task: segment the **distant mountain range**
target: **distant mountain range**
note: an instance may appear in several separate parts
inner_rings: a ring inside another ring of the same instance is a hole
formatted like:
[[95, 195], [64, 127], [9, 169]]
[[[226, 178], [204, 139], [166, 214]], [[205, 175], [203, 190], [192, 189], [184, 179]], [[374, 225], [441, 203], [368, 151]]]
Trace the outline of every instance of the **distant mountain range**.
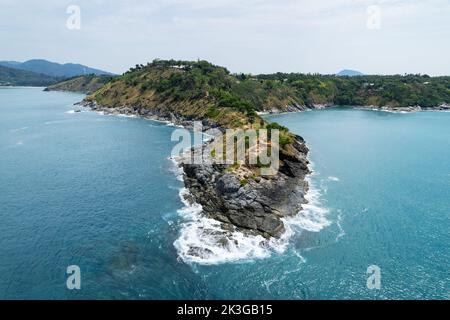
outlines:
[[364, 75], [364, 74], [360, 72], [355, 70], [345, 69], [336, 74], [339, 76], [360, 76]]
[[46, 75], [54, 77], [67, 78], [82, 75], [92, 74], [99, 75], [111, 75], [113, 74], [102, 70], [91, 68], [84, 65], [71, 63], [61, 64], [41, 59], [34, 59], [23, 62], [11, 61], [0, 61], [0, 65], [5, 67], [22, 70], [29, 71]]
[[72, 77], [87, 75], [112, 76], [113, 74], [105, 71], [89, 67], [84, 65], [71, 63], [61, 64], [41, 59], [34, 59], [23, 62], [13, 61], [0, 61], [0, 85], [27, 86], [48, 86]]

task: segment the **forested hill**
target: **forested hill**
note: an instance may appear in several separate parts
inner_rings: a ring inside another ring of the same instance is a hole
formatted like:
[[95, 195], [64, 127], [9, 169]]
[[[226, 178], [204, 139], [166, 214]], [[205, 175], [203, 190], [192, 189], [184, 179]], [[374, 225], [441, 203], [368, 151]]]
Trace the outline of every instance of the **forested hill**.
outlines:
[[110, 81], [114, 77], [110, 76], [90, 74], [90, 75], [77, 76], [69, 79], [64, 80], [55, 84], [48, 86], [44, 91], [61, 91], [78, 92], [88, 94], [92, 93], [97, 90], [101, 88], [104, 84]]
[[[350, 77], [292, 74], [252, 75], [233, 75], [225, 68], [213, 65], [205, 61], [155, 61], [146, 65], [138, 65], [119, 77], [115, 78], [86, 98], [82, 105], [107, 114], [128, 114], [169, 121], [182, 125], [191, 125], [191, 120], [202, 120], [204, 127], [269, 129], [267, 140], [259, 131], [256, 137], [259, 146], [274, 146], [272, 129], [279, 129], [279, 167], [273, 177], [262, 177], [267, 166], [259, 160], [253, 164], [235, 161], [224, 166], [203, 164], [182, 164], [184, 183], [194, 202], [199, 203], [208, 217], [233, 225], [231, 229], [240, 228], [267, 238], [279, 236], [285, 230], [281, 216], [290, 216], [298, 213], [305, 198], [308, 183], [305, 177], [309, 173], [307, 156], [308, 150], [304, 140], [279, 124], [266, 122], [256, 111], [304, 109], [319, 104], [340, 104], [363, 105], [384, 103], [395, 105], [406, 105], [420, 103], [426, 106], [432, 106], [449, 101], [449, 78], [431, 78], [424, 76], [392, 76], [388, 77], [366, 76]], [[226, 140], [231, 141], [240, 140], [246, 146], [245, 157], [261, 152], [261, 148], [250, 147], [250, 138], [242, 135], [228, 133]], [[204, 150], [210, 150], [210, 160], [220, 159], [216, 152], [224, 147], [222, 139], [207, 141]], [[235, 152], [234, 148], [225, 152]]]
[[314, 75], [277, 73], [268, 75], [260, 75], [256, 77], [259, 81], [270, 83], [270, 87], [281, 87], [286, 86], [293, 89], [295, 98], [300, 105], [312, 106], [316, 104], [329, 104], [336, 105], [396, 107], [420, 106], [424, 108], [433, 108], [445, 103], [450, 104], [450, 77], [432, 77], [425, 75], [391, 75], [387, 76], [371, 75], [363, 75], [355, 77], [346, 77], [330, 75]]
[[46, 86], [55, 83], [61, 79], [55, 77], [23, 70], [16, 69], [0, 66], [0, 85], [7, 86]]
[[14, 69], [23, 70], [36, 73], [43, 74], [53, 77], [58, 78], [68, 78], [76, 76], [92, 74], [99, 75], [112, 75], [111, 73], [101, 70], [92, 68], [84, 65], [72, 63], [61, 64], [42, 59], [33, 59], [24, 62], [10, 61], [0, 61], [0, 65], [6, 67]]
[[205, 61], [192, 62], [184, 61], [162, 61], [156, 60], [146, 66], [138, 65], [119, 77], [113, 79], [86, 99], [95, 101], [99, 104], [106, 107], [116, 107], [129, 106], [141, 109], [150, 109], [154, 112], [173, 113], [189, 119], [208, 119], [219, 125], [234, 127], [239, 127], [248, 123], [257, 117], [256, 111], [258, 107], [251, 101], [237, 91], [236, 87], [240, 81], [227, 70], [221, 67], [213, 65]]
[[186, 114], [207, 116], [219, 120], [228, 116], [224, 110], [235, 111], [252, 116], [256, 111], [289, 110], [311, 108], [321, 105], [383, 106], [397, 107], [420, 106], [426, 108], [431, 108], [450, 103], [450, 77], [430, 77], [426, 75], [407, 75], [346, 77], [331, 75], [281, 73], [262, 75], [232, 74], [225, 68], [203, 61], [194, 61], [156, 60], [146, 65], [138, 65], [121, 76], [114, 79], [89, 97], [106, 106], [138, 106], [151, 108], [165, 106], [179, 110]]
[[[294, 140], [294, 136], [288, 132], [287, 128], [274, 124], [267, 124], [263, 119], [259, 117], [256, 111], [264, 109], [249, 98], [249, 95], [260, 96], [262, 92], [248, 92], [247, 87], [241, 87], [242, 84], [260, 82], [251, 80], [245, 81], [240, 80], [225, 68], [213, 65], [205, 61], [192, 62], [188, 61], [164, 61], [156, 60], [144, 66], [138, 65], [119, 77], [114, 78], [85, 99], [84, 103], [93, 106], [98, 110], [107, 109], [117, 109], [121, 112], [130, 112], [141, 115], [154, 115], [166, 119], [174, 116], [181, 121], [202, 120], [211, 126], [218, 126], [224, 128], [267, 128], [280, 130], [280, 144], [285, 152], [289, 153], [289, 149]], [[263, 92], [268, 91], [259, 85]], [[278, 105], [282, 105], [282, 101], [277, 101]]]

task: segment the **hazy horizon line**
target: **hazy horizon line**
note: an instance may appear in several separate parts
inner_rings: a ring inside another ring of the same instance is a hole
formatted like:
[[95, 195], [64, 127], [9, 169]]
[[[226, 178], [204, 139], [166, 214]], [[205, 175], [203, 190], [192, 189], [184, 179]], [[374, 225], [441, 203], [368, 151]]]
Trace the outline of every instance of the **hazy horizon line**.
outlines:
[[[446, 77], [450, 75], [446, 74], [439, 74], [415, 72], [403, 73], [365, 73], [361, 70], [356, 68], [343, 67], [338, 71], [334, 73], [311, 72], [297, 71], [283, 71], [261, 72], [257, 73], [237, 71], [230, 70], [227, 66], [219, 64], [207, 59], [197, 58], [199, 59], [186, 59], [164, 58], [154, 58], [146, 63], [150, 63], [154, 60], [172, 60], [195, 61], [206, 61], [214, 65], [226, 68], [232, 74], [243, 74], [256, 76], [261, 75], [266, 75], [280, 73], [293, 74], [320, 75], [327, 76], [336, 75], [340, 72], [345, 71], [354, 71], [362, 73], [362, 75], [353, 75], [356, 76], [394, 76], [417, 75], [435, 77]], [[102, 67], [94, 66], [88, 63], [69, 61], [63, 62], [50, 58], [46, 58], [38, 57], [40, 58], [19, 59], [0, 59], [0, 62], [15, 62], [22, 63], [34, 60], [41, 60], [62, 65], [69, 64], [77, 64], [102, 71], [114, 74], [115, 75], [121, 75], [137, 65], [146, 64], [144, 63], [134, 63], [129, 68], [122, 72], [112, 71]]]

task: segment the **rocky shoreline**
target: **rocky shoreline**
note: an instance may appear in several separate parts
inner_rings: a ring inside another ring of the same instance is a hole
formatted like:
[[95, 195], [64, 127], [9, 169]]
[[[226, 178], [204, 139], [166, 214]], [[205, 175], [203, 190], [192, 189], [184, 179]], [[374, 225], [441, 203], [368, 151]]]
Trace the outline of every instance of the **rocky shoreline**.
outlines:
[[[277, 175], [266, 177], [253, 177], [244, 167], [234, 172], [229, 171], [229, 165], [206, 164], [186, 164], [181, 162], [177, 163], [183, 170], [183, 179], [185, 187], [189, 192], [184, 196], [189, 203], [202, 205], [202, 215], [220, 222], [224, 233], [238, 231], [252, 235], [260, 235], [267, 239], [281, 237], [285, 230], [283, 218], [294, 216], [302, 210], [302, 205], [308, 202], [305, 197], [308, 190], [308, 185], [306, 178], [310, 171], [308, 166], [309, 162], [307, 156], [309, 151], [302, 137], [296, 136], [293, 146], [294, 153], [288, 156], [280, 152], [280, 167]], [[169, 123], [187, 128], [192, 128], [193, 119], [189, 119], [162, 108], [152, 109], [126, 106], [115, 108], [111, 108], [98, 105], [95, 101], [83, 100], [79, 105], [104, 114], [115, 115], [129, 115]], [[413, 112], [433, 110], [439, 110], [450, 111], [450, 105], [444, 104], [431, 110], [418, 107], [401, 108], [369, 106], [359, 106], [354, 108], [391, 112]], [[279, 110], [272, 110], [267, 113], [300, 112], [331, 107], [333, 105], [325, 104], [312, 107], [292, 106], [283, 111]], [[218, 127], [206, 120], [202, 120], [204, 130]], [[206, 148], [205, 143], [201, 148]]]
[[191, 201], [201, 204], [204, 212], [207, 216], [221, 222], [224, 230], [231, 230], [235, 227], [242, 231], [255, 235], [259, 234], [266, 238], [278, 238], [286, 231], [282, 219], [294, 216], [300, 212], [303, 204], [307, 202], [305, 196], [308, 190], [308, 184], [305, 179], [310, 172], [307, 158], [308, 150], [302, 138], [297, 136], [294, 146], [295, 154], [290, 156], [280, 153], [280, 159], [281, 165], [276, 175], [251, 178], [244, 178], [246, 173], [244, 168], [234, 173], [228, 172], [226, 165], [215, 165], [205, 164], [201, 165], [187, 164], [182, 165], [184, 173], [184, 182], [190, 193]]
[[[244, 167], [230, 171], [230, 165], [214, 164], [187, 164], [180, 161], [179, 165], [183, 168], [183, 182], [189, 192], [185, 199], [192, 203], [201, 204], [204, 216], [220, 221], [224, 233], [238, 231], [251, 235], [260, 235], [267, 239], [281, 237], [285, 231], [283, 218], [292, 217], [300, 212], [303, 204], [307, 203], [305, 196], [308, 190], [306, 176], [310, 173], [307, 156], [309, 151], [302, 137], [296, 136], [293, 145], [292, 152], [288, 155], [280, 151], [280, 167], [276, 175], [255, 177]], [[188, 128], [192, 127], [192, 119], [187, 119], [163, 109], [157, 109], [153, 110], [136, 107], [129, 107], [111, 108], [100, 106], [95, 101], [84, 100], [79, 105], [104, 114], [119, 115], [131, 115], [153, 120], [168, 122]], [[204, 129], [214, 128], [214, 124], [202, 120]], [[201, 148], [207, 148], [206, 143]]]
[[277, 109], [273, 109], [263, 112], [257, 112], [260, 114], [279, 114], [284, 113], [299, 112], [303, 112], [313, 110], [319, 110], [329, 108], [335, 106], [332, 104], [315, 104], [312, 106], [308, 106], [295, 104], [293, 105], [286, 105], [283, 110]]
[[[125, 106], [116, 108], [112, 108], [99, 105], [94, 101], [88, 100], [84, 100], [74, 105], [81, 107], [85, 107], [93, 111], [97, 112], [101, 112], [107, 115], [120, 115], [133, 116], [151, 120], [163, 122], [184, 127], [189, 129], [192, 128], [192, 123], [194, 119], [187, 119], [172, 112], [162, 109], [164, 108], [152, 110], [138, 107], [133, 107]], [[205, 130], [217, 127], [212, 123], [207, 120], [202, 120], [203, 127]]]
[[[450, 111], [450, 105], [445, 103], [438, 106], [430, 108], [427, 108], [419, 106], [400, 107], [386, 106], [377, 106], [373, 105], [365, 106], [349, 106], [347, 107], [365, 110], [382, 111], [386, 112], [401, 113], [406, 113], [426, 111]], [[306, 106], [294, 105], [286, 106], [284, 110], [274, 109], [270, 110], [266, 112], [262, 112], [258, 114], [278, 114], [296, 112], [302, 112], [314, 110], [320, 110], [330, 108], [339, 107], [332, 104], [317, 104], [310, 107]]]
[[409, 113], [413, 112], [430, 111], [450, 111], [450, 105], [446, 104], [441, 104], [441, 105], [431, 108], [424, 108], [420, 106], [399, 107], [383, 106], [384, 107], [376, 106], [359, 106], [355, 108], [361, 109], [379, 111], [381, 111], [399, 113]]

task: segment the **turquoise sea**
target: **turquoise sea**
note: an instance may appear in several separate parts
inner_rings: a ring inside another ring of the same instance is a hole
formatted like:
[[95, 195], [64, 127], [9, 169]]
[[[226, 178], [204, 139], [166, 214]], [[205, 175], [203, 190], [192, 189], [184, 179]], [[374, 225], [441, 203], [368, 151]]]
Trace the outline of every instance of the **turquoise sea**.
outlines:
[[[207, 245], [208, 238], [195, 239], [195, 207], [187, 206], [180, 199], [181, 182], [177, 170], [168, 158], [175, 142], [171, 142], [172, 125], [142, 119], [103, 115], [92, 112], [73, 113], [73, 104], [84, 97], [80, 94], [53, 92], [43, 92], [41, 88], [0, 88], [0, 299], [350, 299], [450, 299], [450, 113], [430, 112], [399, 114], [342, 108], [269, 116], [270, 120], [279, 122], [305, 138], [309, 146], [314, 173], [311, 177], [310, 203], [302, 214], [289, 222], [290, 238], [269, 248], [260, 248], [250, 239], [242, 239], [242, 246], [230, 252], [223, 252], [213, 261], [194, 262], [183, 259], [182, 247], [188, 241]], [[77, 264], [81, 270], [81, 290], [67, 290], [66, 267]], [[368, 289], [367, 284], [367, 267], [377, 265], [381, 273], [381, 289]]]

